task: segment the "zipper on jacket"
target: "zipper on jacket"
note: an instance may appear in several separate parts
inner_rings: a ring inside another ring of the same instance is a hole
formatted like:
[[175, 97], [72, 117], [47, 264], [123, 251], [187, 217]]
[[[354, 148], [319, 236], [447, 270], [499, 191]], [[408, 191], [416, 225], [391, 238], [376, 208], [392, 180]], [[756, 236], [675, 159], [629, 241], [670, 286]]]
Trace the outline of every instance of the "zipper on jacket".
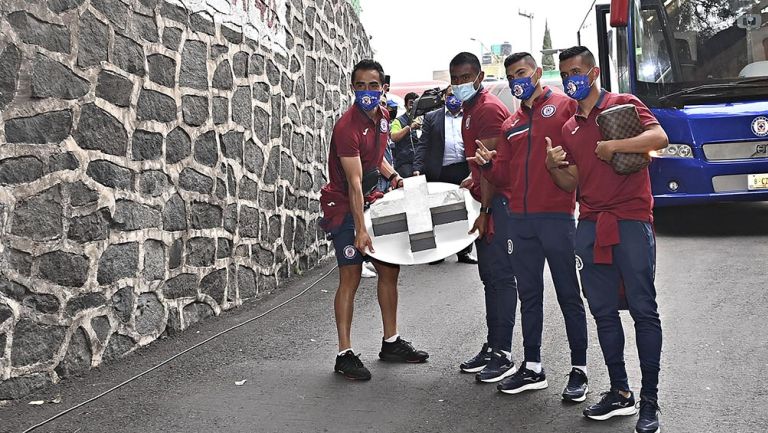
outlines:
[[532, 138], [533, 109], [531, 106], [531, 112], [529, 113], [528, 130], [528, 145], [526, 158], [525, 165], [525, 186], [523, 203], [524, 213], [527, 217], [528, 212], [527, 203], [527, 198], [529, 186], [529, 161], [531, 152]]

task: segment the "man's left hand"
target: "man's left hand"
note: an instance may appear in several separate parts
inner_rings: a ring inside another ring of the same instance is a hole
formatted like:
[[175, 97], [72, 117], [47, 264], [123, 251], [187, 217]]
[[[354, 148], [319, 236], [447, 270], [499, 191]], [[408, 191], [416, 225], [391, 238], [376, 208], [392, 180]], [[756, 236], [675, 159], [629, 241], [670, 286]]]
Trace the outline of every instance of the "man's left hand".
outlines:
[[613, 145], [614, 141], [598, 141], [595, 149], [595, 153], [598, 158], [606, 162], [610, 162], [612, 158], [615, 151]]

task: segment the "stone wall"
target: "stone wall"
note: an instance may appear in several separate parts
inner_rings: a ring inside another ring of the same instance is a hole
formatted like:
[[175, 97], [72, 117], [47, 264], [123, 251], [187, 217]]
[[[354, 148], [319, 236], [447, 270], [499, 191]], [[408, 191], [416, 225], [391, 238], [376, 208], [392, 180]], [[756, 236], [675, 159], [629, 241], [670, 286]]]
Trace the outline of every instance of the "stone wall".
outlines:
[[314, 266], [328, 254], [328, 244], [317, 230], [319, 188], [326, 182], [327, 149], [333, 123], [350, 101], [348, 77], [354, 62], [371, 54], [368, 40], [354, 12], [345, 0], [218, 0], [210, 3], [245, 9], [249, 18], [265, 20], [245, 31], [219, 10], [208, 13], [203, 0], [3, 0], [0, 4], [0, 342], [0, 399], [16, 398], [49, 383], [121, 357], [167, 333], [174, 332], [275, 289], [286, 278]]

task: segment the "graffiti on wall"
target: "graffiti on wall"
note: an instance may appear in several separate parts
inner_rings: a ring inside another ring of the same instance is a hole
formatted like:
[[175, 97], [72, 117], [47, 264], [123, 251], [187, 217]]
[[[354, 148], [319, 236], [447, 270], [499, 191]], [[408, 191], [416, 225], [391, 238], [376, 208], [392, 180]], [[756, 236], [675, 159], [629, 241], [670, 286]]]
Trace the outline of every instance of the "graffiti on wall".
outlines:
[[288, 24], [285, 20], [287, 5], [287, 0], [170, 0], [171, 2], [184, 6], [192, 12], [206, 12], [213, 16], [214, 21], [225, 24], [232, 24], [242, 27], [245, 36], [263, 43], [284, 54], [286, 50], [286, 29]]

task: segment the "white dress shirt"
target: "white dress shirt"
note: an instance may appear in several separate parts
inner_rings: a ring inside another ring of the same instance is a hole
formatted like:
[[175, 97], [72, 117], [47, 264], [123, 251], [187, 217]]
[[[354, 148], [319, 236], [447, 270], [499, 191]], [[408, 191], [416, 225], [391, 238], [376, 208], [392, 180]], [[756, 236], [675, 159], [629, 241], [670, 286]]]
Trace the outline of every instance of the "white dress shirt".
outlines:
[[462, 126], [463, 110], [455, 115], [446, 108], [444, 108], [445, 120], [445, 145], [442, 166], [446, 166], [466, 161], [462, 132]]

